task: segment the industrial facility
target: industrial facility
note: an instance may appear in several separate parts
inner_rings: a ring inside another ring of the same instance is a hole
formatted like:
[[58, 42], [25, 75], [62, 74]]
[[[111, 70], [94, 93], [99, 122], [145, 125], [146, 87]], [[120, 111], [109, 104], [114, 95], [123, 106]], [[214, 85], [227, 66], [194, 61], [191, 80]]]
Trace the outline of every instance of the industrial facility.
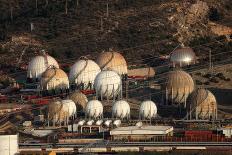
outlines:
[[[36, 56], [28, 63], [26, 84], [20, 89], [22, 102], [30, 107], [25, 111], [30, 111], [34, 118], [33, 120], [28, 118], [23, 121], [19, 131], [18, 135], [10, 135], [8, 140], [16, 148], [11, 148], [7, 145], [0, 146], [1, 150], [8, 150], [3, 147], [9, 148], [9, 151], [12, 155], [20, 150], [27, 155], [27, 146], [33, 145], [35, 140], [36, 141], [54, 145], [61, 145], [62, 148], [64, 144], [77, 145], [88, 145], [100, 140], [107, 140], [113, 143], [115, 142], [168, 141], [180, 138], [190, 143], [189, 136], [195, 136], [196, 140], [201, 142], [200, 134], [206, 132], [210, 135], [203, 140], [210, 141], [215, 141], [214, 137], [216, 131], [217, 141], [225, 142], [231, 141], [231, 131], [218, 125], [206, 128], [206, 124], [210, 125], [212, 121], [216, 123], [219, 121], [218, 114], [218, 103], [216, 98], [213, 93], [206, 88], [199, 87], [191, 75], [180, 67], [187, 65], [194, 65], [196, 61], [196, 56], [191, 48], [181, 48], [173, 51], [169, 61], [170, 67], [160, 81], [155, 79], [155, 69], [142, 68], [128, 69], [127, 63], [124, 57], [118, 52], [110, 50], [110, 52], [102, 52], [98, 57], [96, 62], [85, 57], [79, 58], [74, 64], [70, 66], [69, 77], [65, 71], [60, 68], [56, 60], [44, 53], [42, 56]], [[202, 122], [206, 123], [204, 128], [194, 129], [190, 126], [198, 122]], [[178, 114], [176, 118], [167, 111], [173, 109], [172, 113]], [[145, 88], [150, 90], [150, 92], [140, 92]], [[24, 108], [14, 110], [16, 113], [23, 110]], [[34, 89], [28, 89], [28, 85], [33, 85]], [[53, 149], [53, 153], [60, 152]], [[167, 114], [167, 117], [163, 116], [163, 113]], [[182, 129], [175, 127], [180, 125]], [[29, 137], [33, 137], [32, 143]], [[111, 150], [116, 149], [112, 145]], [[140, 100], [141, 95], [145, 96]], [[159, 86], [159, 90], [155, 88]], [[180, 110], [175, 111], [176, 108]]]
[[[222, 150], [231, 153], [232, 147], [232, 111], [231, 96], [232, 61], [224, 59], [230, 51], [228, 47], [217, 53], [212, 54], [209, 45], [194, 41], [187, 43], [187, 35], [175, 40], [168, 36], [158, 36], [153, 31], [159, 31], [158, 27], [162, 25], [163, 30], [170, 29], [158, 20], [150, 20], [150, 11], [142, 14], [144, 20], [149, 22], [141, 25], [129, 35], [119, 28], [124, 18], [136, 23], [137, 19], [127, 17], [135, 11], [130, 5], [132, 1], [120, 2], [126, 5], [130, 11], [118, 13], [117, 11], [113, 12], [114, 18], [110, 16], [109, 9], [125, 10], [118, 5], [109, 6], [109, 0], [106, 4], [101, 1], [101, 5], [106, 6], [107, 13], [103, 13], [98, 10], [93, 13], [99, 21], [97, 25], [95, 21], [88, 26], [84, 24], [77, 26], [71, 19], [73, 37], [70, 42], [75, 43], [75, 49], [82, 50], [76, 56], [74, 50], [62, 46], [66, 44], [52, 44], [48, 39], [60, 35], [60, 31], [65, 31], [68, 36], [69, 31], [57, 27], [60, 23], [51, 16], [46, 27], [46, 33], [57, 31], [54, 35], [42, 35], [46, 38], [35, 47], [32, 36], [34, 32], [33, 22], [31, 23], [30, 42], [17, 60], [17, 65], [4, 66], [0, 64], [0, 75], [8, 75], [3, 83], [0, 78], [0, 155], [69, 155], [91, 153], [102, 153], [109, 154], [123, 152], [158, 152], [163, 151], [168, 152], [188, 150]], [[137, 40], [142, 40], [132, 33], [142, 35], [141, 28], [152, 28], [152, 32], [144, 33], [148, 38], [153, 39], [151, 43], [144, 40], [143, 48], [137, 45]], [[94, 2], [77, 1], [72, 3], [66, 2], [64, 16], [73, 16], [68, 14], [68, 7], [75, 4], [77, 14], [81, 13], [79, 6], [84, 4], [89, 5]], [[118, 38], [124, 36], [130, 44], [128, 48], [121, 42], [117, 42], [110, 37], [116, 32]], [[37, 2], [36, 8], [39, 15], [52, 1]], [[174, 3], [166, 5], [160, 5], [158, 9], [163, 9], [171, 14]], [[180, 25], [177, 36], [191, 28], [191, 24], [187, 26]], [[66, 58], [55, 51], [56, 46], [65, 51]], [[83, 41], [75, 36], [94, 38], [90, 41]], [[100, 44], [101, 50], [93, 49], [102, 40], [106, 41]], [[93, 26], [97, 32], [85, 31]], [[47, 11], [41, 18], [41, 20], [51, 12]], [[100, 34], [101, 38], [96, 39], [92, 36]], [[82, 20], [82, 16], [74, 16], [75, 19]], [[170, 16], [168, 20], [182, 17]], [[76, 32], [75, 29], [83, 29], [83, 32]], [[177, 47], [172, 41], [179, 41]], [[50, 46], [45, 46], [43, 42], [48, 42]], [[170, 42], [163, 42], [162, 37]], [[25, 53], [26, 48], [32, 50]], [[89, 46], [82, 48], [81, 44]], [[127, 28], [135, 26], [130, 24]], [[150, 9], [148, 4], [145, 9]], [[54, 6], [49, 6], [52, 11]], [[65, 35], [61, 40], [66, 40]], [[160, 45], [156, 44], [160, 39]], [[146, 50], [152, 51], [147, 54]], [[187, 14], [191, 17], [191, 12]], [[227, 44], [232, 44], [228, 40]], [[161, 50], [166, 52], [156, 52]]]

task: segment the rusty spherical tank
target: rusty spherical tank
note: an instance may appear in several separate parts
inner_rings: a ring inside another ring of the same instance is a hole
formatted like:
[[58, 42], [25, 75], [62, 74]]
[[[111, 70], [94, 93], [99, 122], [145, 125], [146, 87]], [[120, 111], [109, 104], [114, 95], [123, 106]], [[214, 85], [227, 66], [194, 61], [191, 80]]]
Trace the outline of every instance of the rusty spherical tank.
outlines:
[[192, 48], [186, 47], [180, 47], [182, 48], [178, 48], [173, 51], [170, 55], [170, 62], [172, 63], [173, 67], [180, 67], [187, 66], [193, 64], [195, 64], [196, 60], [196, 56], [195, 53]]
[[41, 90], [45, 90], [62, 89], [68, 89], [69, 87], [69, 80], [67, 74], [62, 70], [58, 68], [53, 67], [48, 69], [42, 74], [42, 75], [40, 83], [40, 88]]
[[88, 102], [88, 99], [85, 94], [82, 93], [78, 91], [74, 92], [68, 97], [73, 101], [75, 102], [73, 103], [75, 103], [77, 107], [77, 111], [85, 111], [86, 106]]
[[52, 121], [54, 123], [62, 122], [67, 120], [69, 117], [73, 116], [76, 112], [76, 108], [75, 103], [71, 100], [55, 100], [51, 102], [48, 106], [48, 120]]
[[186, 100], [188, 97], [190, 93], [192, 93], [195, 87], [195, 86], [194, 82], [192, 78], [187, 72], [179, 70], [174, 70], [176, 71], [170, 71], [165, 78], [165, 81], [162, 87], [162, 88], [166, 95], [166, 100], [170, 102], [168, 103], [179, 104], [177, 105], [184, 103], [184, 107], [185, 106]]
[[215, 96], [208, 90], [200, 88], [201, 89], [196, 89], [195, 91], [190, 94], [187, 100], [187, 109], [192, 118], [199, 119], [216, 119], [217, 117], [217, 102]]
[[119, 52], [113, 51], [112, 50], [108, 52], [104, 52], [100, 53], [98, 57], [96, 63], [97, 61], [97, 63], [103, 71], [104, 70], [108, 70], [106, 69], [112, 70], [116, 72], [120, 75], [127, 74], [127, 63], [125, 59]]

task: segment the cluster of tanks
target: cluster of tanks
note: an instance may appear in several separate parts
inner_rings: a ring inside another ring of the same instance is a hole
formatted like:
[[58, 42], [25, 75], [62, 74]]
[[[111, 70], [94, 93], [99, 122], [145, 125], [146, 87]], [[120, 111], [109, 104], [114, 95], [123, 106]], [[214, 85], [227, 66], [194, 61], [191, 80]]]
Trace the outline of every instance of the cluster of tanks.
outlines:
[[43, 54], [44, 55], [34, 57], [29, 63], [28, 67], [27, 76], [29, 79], [33, 79], [40, 82], [40, 91], [47, 92], [52, 91], [56, 92], [68, 90], [70, 86], [76, 89], [80, 89], [84, 90], [89, 89], [95, 89], [99, 97], [106, 98], [114, 98], [118, 96], [122, 91], [121, 87], [122, 83], [121, 79], [123, 75], [127, 74], [127, 64], [123, 56], [119, 53], [112, 50], [108, 52], [102, 52], [99, 56], [96, 62], [90, 60], [85, 57], [81, 57], [78, 61], [71, 66], [70, 71], [68, 76], [64, 71], [60, 69], [58, 64], [56, 60], [50, 56]]
[[[82, 99], [75, 102], [75, 100], [68, 99], [62, 100], [55, 100], [50, 103], [48, 107], [48, 121], [52, 121], [53, 125], [60, 124], [62, 123], [67, 124], [70, 118], [71, 118], [75, 119], [78, 112], [84, 112], [85, 114], [85, 118], [92, 121], [87, 124], [93, 123], [95, 119], [97, 124], [101, 123], [99, 121], [103, 119], [103, 112], [104, 108], [102, 103], [98, 100], [92, 100], [88, 101], [86, 96], [80, 92], [75, 92], [74, 94], [70, 95], [70, 99], [71, 98], [77, 99], [76, 98]], [[127, 121], [130, 117], [130, 106], [128, 102], [124, 100], [119, 100], [115, 102], [114, 101], [112, 108], [112, 118], [120, 120], [126, 119]], [[150, 119], [154, 118], [157, 114], [157, 108], [155, 103], [151, 101], [147, 100], [148, 101], [144, 101], [140, 104], [139, 113], [139, 119]], [[112, 123], [110, 122], [108, 121], [108, 123]]]
[[[97, 98], [105, 99], [116, 99], [120, 100], [114, 103], [111, 116], [121, 118], [129, 118], [130, 114], [130, 107], [128, 103], [122, 99], [122, 80], [125, 75], [127, 75], [127, 63], [123, 56], [118, 52], [110, 50], [111, 51], [99, 53], [100, 54], [95, 62], [85, 57], [81, 57], [78, 61], [71, 66], [69, 75], [59, 68], [57, 61], [52, 57], [45, 54], [33, 58], [28, 65], [27, 77], [31, 79], [35, 79], [40, 82], [40, 91], [48, 91], [52, 90], [59, 91], [67, 90], [71, 87], [84, 90], [89, 89], [95, 89]], [[191, 48], [184, 47], [173, 50], [170, 55], [170, 62], [175, 69], [169, 72], [165, 78], [165, 82], [160, 86], [165, 95], [166, 103], [179, 106], [182, 106], [187, 109], [190, 118], [201, 119], [217, 118], [217, 105], [216, 100], [212, 93], [205, 89], [196, 89], [194, 81], [188, 73], [179, 68], [196, 63], [196, 56], [194, 52]], [[63, 121], [69, 117], [73, 116], [73, 113], [76, 113], [76, 109], [79, 110], [84, 109], [87, 118], [101, 118], [103, 114], [103, 107], [100, 101], [96, 100], [88, 101], [87, 97], [79, 92], [75, 92], [69, 96], [70, 105], [76, 104], [74, 111], [66, 111], [70, 108], [61, 108], [66, 105], [62, 101], [53, 103], [54, 109], [60, 109], [62, 114], [57, 114], [56, 110], [51, 110], [54, 114], [49, 115], [56, 123], [58, 118], [60, 118], [58, 122]], [[157, 112], [156, 105], [151, 101], [144, 101], [140, 107], [140, 118], [152, 118]]]

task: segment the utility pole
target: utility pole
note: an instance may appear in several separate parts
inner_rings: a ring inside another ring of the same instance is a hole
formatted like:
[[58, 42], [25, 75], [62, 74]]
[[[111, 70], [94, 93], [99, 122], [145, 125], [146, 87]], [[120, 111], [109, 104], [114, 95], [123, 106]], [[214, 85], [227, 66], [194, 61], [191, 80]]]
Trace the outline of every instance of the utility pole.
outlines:
[[38, 14], [38, 0], [36, 0], [36, 5], [35, 3], [36, 7], [36, 14]]
[[11, 23], [13, 20], [13, 8], [14, 7], [10, 6], [10, 11]]
[[211, 73], [213, 69], [212, 57], [212, 53], [210, 48], [209, 53], [209, 69]]
[[103, 30], [103, 17], [101, 15], [100, 22], [100, 27], [102, 28], [100, 28], [102, 32]]
[[66, 0], [65, 3], [65, 13], [67, 16], [68, 12], [68, 0]]
[[48, 0], [46, 0], [46, 5], [44, 6], [48, 6], [48, 2], [49, 4]]
[[106, 9], [107, 12], [106, 13], [107, 19], [109, 16], [109, 2], [107, 0]]

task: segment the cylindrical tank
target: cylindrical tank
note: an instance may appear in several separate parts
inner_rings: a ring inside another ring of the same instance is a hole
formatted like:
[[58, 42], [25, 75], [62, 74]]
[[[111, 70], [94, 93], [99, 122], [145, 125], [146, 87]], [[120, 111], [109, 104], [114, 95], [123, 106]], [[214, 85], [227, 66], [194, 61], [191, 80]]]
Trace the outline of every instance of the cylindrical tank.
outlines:
[[118, 52], [110, 50], [109, 52], [104, 52], [100, 53], [100, 54], [97, 59], [97, 61], [96, 61], [98, 65], [99, 65], [102, 70], [109, 70], [109, 69], [114, 71], [118, 73], [120, 75], [127, 74], [127, 64], [125, 58]]
[[103, 121], [104, 120], [97, 120], [95, 124], [98, 125], [102, 125]]
[[93, 125], [94, 121], [95, 120], [89, 120], [86, 124], [90, 126]]
[[84, 120], [82, 120], [78, 122], [78, 126], [83, 126], [86, 121]]
[[120, 95], [121, 91], [122, 82], [120, 77], [116, 72], [108, 70], [106, 70], [101, 72], [100, 72], [95, 79], [94, 85], [97, 95], [98, 96], [108, 98], [113, 98], [119, 95]]
[[217, 119], [217, 104], [215, 96], [208, 90], [204, 89], [200, 88], [202, 89], [197, 89], [189, 95], [188, 99], [187, 100], [187, 110], [191, 120], [193, 118], [198, 119]]
[[84, 112], [88, 101], [88, 99], [85, 94], [82, 93], [78, 91], [76, 91], [72, 93], [69, 97], [73, 102], [74, 100], [74, 104], [75, 103], [77, 107], [77, 111], [81, 111], [83, 110]]
[[86, 115], [87, 117], [96, 119], [97, 118], [102, 117], [103, 111], [103, 106], [101, 102], [97, 100], [92, 100], [88, 102], [85, 111], [86, 109]]
[[76, 107], [75, 103], [71, 100], [55, 100], [57, 101], [53, 101], [49, 104], [48, 109], [48, 119], [52, 121], [53, 123], [53, 125], [57, 123], [61, 123], [62, 122], [67, 121], [68, 118], [72, 116], [76, 113]]
[[50, 68], [48, 69], [43, 73], [41, 78], [40, 85], [41, 90], [64, 90], [69, 88], [69, 80], [67, 74], [62, 70], [58, 68]]
[[124, 119], [122, 118], [129, 118], [130, 114], [130, 108], [129, 104], [125, 101], [124, 100], [120, 100], [116, 102], [115, 102], [112, 108], [112, 111], [113, 117]]
[[104, 122], [104, 126], [105, 124], [108, 128], [112, 122], [112, 120], [107, 120]]
[[142, 125], [144, 124], [140, 121], [138, 122], [137, 122], [135, 126], [140, 127], [144, 126]]
[[36, 56], [32, 58], [28, 65], [27, 73], [27, 77], [29, 78], [36, 79], [38, 78], [39, 80], [42, 74], [43, 73], [44, 73], [49, 66], [53, 66], [57, 68], [59, 68], [59, 66], [57, 62], [54, 58], [50, 56], [45, 54], [45, 55]]
[[1, 152], [0, 154], [3, 155], [17, 155], [19, 153], [18, 148], [18, 135], [0, 135], [0, 152]]
[[121, 124], [121, 120], [115, 120], [113, 123], [114, 126], [119, 127]]
[[139, 113], [140, 118], [145, 119], [151, 119], [151, 118], [156, 116], [157, 112], [157, 108], [154, 102], [152, 101], [143, 101], [140, 106]]
[[79, 59], [71, 68], [69, 74], [70, 83], [75, 84], [78, 86], [80, 86], [81, 89], [92, 89], [94, 84], [94, 80], [97, 75], [101, 70], [99, 66], [94, 61], [86, 59]]
[[186, 105], [186, 100], [190, 93], [192, 93], [195, 87], [194, 82], [192, 78], [189, 74], [184, 71], [178, 70], [174, 70], [176, 71], [170, 71], [165, 78], [166, 80], [163, 85], [162, 88], [166, 95], [166, 101], [170, 101], [173, 104], [184, 104], [185, 107]]
[[172, 63], [173, 67], [182, 67], [188, 65], [195, 64], [196, 60], [196, 56], [192, 48], [186, 47], [180, 47], [182, 48], [178, 48], [173, 51], [170, 55], [170, 62]]

